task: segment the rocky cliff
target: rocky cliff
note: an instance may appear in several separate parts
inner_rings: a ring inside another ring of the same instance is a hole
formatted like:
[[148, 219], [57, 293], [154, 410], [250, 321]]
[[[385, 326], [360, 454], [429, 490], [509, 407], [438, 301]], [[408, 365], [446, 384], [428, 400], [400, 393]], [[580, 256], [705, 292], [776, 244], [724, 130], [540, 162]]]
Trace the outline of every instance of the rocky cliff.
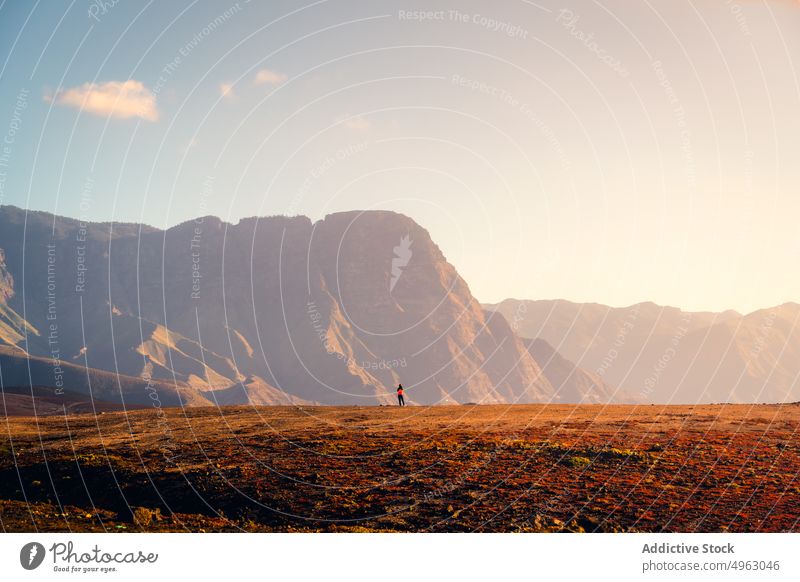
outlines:
[[335, 213], [315, 223], [304, 217], [249, 218], [232, 225], [213, 217], [202, 217], [165, 230], [134, 224], [89, 223], [5, 206], [0, 211], [0, 247], [6, 255], [1, 268], [2, 304], [8, 313], [21, 314], [1, 340], [32, 355], [159, 382], [169, 382], [198, 396], [193, 402], [277, 404], [281, 403], [370, 404], [395, 402], [393, 387], [400, 381], [407, 387], [407, 399], [414, 403], [515, 402], [549, 401], [555, 391], [525, 346], [499, 313], [485, 312], [425, 229], [406, 216], [382, 211]]

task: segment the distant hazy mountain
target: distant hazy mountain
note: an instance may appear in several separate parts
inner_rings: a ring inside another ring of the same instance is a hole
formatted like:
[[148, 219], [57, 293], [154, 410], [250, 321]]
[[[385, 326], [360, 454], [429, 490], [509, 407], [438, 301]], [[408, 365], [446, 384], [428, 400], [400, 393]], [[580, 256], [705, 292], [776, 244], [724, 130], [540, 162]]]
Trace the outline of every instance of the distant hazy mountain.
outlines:
[[547, 341], [540, 339], [530, 339], [525, 341], [526, 346], [531, 354], [541, 367], [544, 375], [554, 388], [556, 396], [554, 401], [571, 403], [600, 404], [615, 402], [620, 403], [635, 403], [637, 399], [626, 393], [608, 384], [597, 374], [581, 368], [562, 356]]
[[[424, 229], [405, 216], [389, 212], [354, 212], [330, 215], [315, 224], [305, 217], [248, 218], [234, 225], [209, 216], [163, 230], [136, 224], [83, 224], [75, 220], [5, 206], [0, 211], [0, 344], [19, 348], [6, 353], [0, 371], [20, 382], [32, 361], [36, 385], [52, 386], [59, 366], [67, 371], [69, 389], [87, 393], [94, 383], [76, 370], [97, 369], [94, 384], [103, 384], [103, 399], [146, 401], [155, 390], [165, 403], [203, 404], [280, 403], [370, 404], [395, 402], [394, 387], [400, 381], [407, 387], [407, 399], [415, 403], [548, 401], [557, 395], [532, 356], [501, 315], [485, 311]], [[108, 389], [103, 371], [121, 375], [122, 381]]]
[[504, 314], [514, 329], [525, 338], [542, 338], [572, 362], [640, 400], [661, 403], [728, 402], [779, 402], [800, 400], [800, 306], [792, 303], [743, 315], [733, 311], [718, 313], [694, 313], [648, 303], [618, 309], [596, 304], [578, 304], [560, 300], [534, 301], [507, 300], [490, 308]]

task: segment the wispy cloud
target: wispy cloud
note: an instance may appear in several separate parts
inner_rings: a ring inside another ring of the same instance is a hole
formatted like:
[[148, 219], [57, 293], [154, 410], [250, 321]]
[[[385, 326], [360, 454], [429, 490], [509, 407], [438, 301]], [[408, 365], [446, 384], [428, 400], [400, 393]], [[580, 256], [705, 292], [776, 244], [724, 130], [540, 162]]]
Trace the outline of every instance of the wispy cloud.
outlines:
[[283, 83], [287, 80], [287, 76], [283, 73], [278, 72], [266, 69], [261, 69], [256, 74], [253, 81], [255, 85], [262, 85], [266, 84], [275, 86]]
[[75, 87], [59, 90], [53, 95], [44, 97], [46, 101], [52, 101], [59, 105], [70, 107], [98, 116], [125, 119], [137, 117], [152, 122], [157, 121], [159, 117], [155, 95], [139, 81], [133, 80], [125, 81], [112, 81], [101, 83], [85, 83]]
[[236, 98], [236, 94], [235, 94], [233, 85], [230, 83], [221, 83], [219, 86], [219, 90], [222, 97], [226, 99], [232, 100]]

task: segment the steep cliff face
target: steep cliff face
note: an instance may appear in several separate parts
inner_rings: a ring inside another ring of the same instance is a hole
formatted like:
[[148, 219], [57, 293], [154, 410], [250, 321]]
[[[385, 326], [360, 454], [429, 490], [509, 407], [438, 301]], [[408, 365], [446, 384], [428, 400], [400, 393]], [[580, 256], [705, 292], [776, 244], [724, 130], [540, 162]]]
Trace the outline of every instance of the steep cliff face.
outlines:
[[467, 285], [431, 239], [427, 231], [408, 218], [391, 212], [353, 212], [331, 215], [315, 225], [310, 244], [311, 256], [325, 285], [312, 292], [326, 294], [322, 300], [312, 297], [312, 301], [333, 305], [330, 321], [356, 350], [354, 356], [364, 370], [387, 386], [402, 381], [408, 388], [408, 398], [421, 403], [464, 402], [532, 402], [542, 398], [552, 390], [538, 367], [503, 319], [496, 314], [487, 315], [471, 294]]
[[5, 259], [5, 253], [3, 249], [0, 249], [0, 304], [5, 304], [9, 298], [13, 295], [13, 278], [7, 269]]
[[409, 401], [428, 404], [467, 402], [528, 402], [548, 400], [553, 390], [531, 355], [500, 314], [485, 312], [424, 229], [407, 217], [391, 212], [353, 212], [330, 215], [315, 224], [303, 217], [250, 218], [231, 226], [214, 217], [199, 218], [164, 231], [140, 225], [84, 224], [68, 219], [6, 207], [0, 209], [0, 248], [7, 249], [8, 272], [14, 275], [16, 294], [8, 296], [8, 307], [26, 313], [26, 324], [47, 333], [30, 334], [21, 342], [30, 353], [49, 356], [55, 348], [63, 360], [137, 377], [150, 377], [192, 389], [206, 401], [303, 402], [369, 404], [394, 402], [394, 385], [404, 383]]
[[18, 346], [24, 339], [26, 332], [30, 335], [39, 333], [32, 327], [8, 305], [8, 301], [14, 296], [14, 279], [6, 265], [4, 249], [0, 248], [0, 345]]

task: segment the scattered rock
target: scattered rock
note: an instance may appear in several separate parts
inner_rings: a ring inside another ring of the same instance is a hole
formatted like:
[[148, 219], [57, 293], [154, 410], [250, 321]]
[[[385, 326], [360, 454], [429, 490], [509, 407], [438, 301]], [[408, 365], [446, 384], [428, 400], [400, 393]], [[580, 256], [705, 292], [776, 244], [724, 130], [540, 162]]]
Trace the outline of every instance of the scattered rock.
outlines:
[[142, 507], [137, 507], [133, 509], [132, 515], [134, 523], [142, 527], [151, 525], [154, 522], [160, 521], [162, 517], [160, 508], [153, 509]]

